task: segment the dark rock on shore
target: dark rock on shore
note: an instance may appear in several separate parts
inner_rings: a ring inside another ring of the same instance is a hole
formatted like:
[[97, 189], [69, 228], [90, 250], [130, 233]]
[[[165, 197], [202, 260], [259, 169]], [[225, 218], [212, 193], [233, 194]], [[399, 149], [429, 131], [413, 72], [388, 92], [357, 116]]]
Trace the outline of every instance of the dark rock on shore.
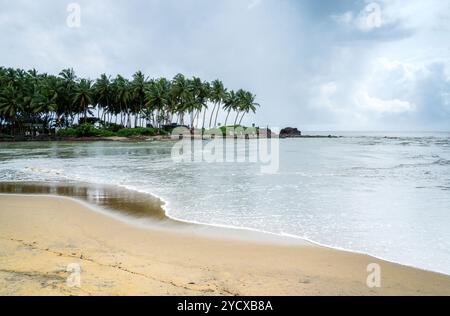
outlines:
[[295, 128], [288, 127], [281, 130], [279, 136], [281, 138], [291, 138], [302, 137], [302, 132]]

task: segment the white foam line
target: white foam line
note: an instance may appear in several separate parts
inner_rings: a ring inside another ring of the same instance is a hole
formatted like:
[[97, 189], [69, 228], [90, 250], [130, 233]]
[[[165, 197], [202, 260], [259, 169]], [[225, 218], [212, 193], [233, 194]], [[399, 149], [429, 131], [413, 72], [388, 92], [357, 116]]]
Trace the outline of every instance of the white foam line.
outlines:
[[[402, 266], [445, 275], [450, 275], [450, 274], [442, 271], [432, 270], [393, 260], [374, 255], [366, 252], [348, 249], [336, 246], [331, 246], [309, 239], [309, 238], [287, 233], [275, 233], [253, 228], [235, 226], [231, 225], [205, 223], [189, 220], [181, 219], [174, 216], [170, 215], [168, 207], [170, 205], [168, 201], [156, 194], [141, 190], [128, 186], [119, 184], [114, 186], [123, 188], [127, 190], [133, 191], [149, 195], [160, 200], [163, 204], [161, 206], [164, 211], [167, 218], [184, 223], [208, 227], [213, 227], [237, 230], [255, 232], [273, 236], [297, 239], [304, 241], [316, 246], [327, 248], [333, 250], [341, 251], [368, 256], [380, 260], [391, 263], [397, 264]], [[75, 198], [60, 195], [30, 194], [32, 196], [61, 197], [80, 202], [85, 206], [94, 211], [110, 217], [120, 221], [125, 221], [130, 224], [136, 225], [142, 228], [149, 228], [148, 225], [143, 224], [141, 221], [135, 220], [132, 217], [121, 214], [115, 214], [111, 211], [95, 206], [83, 200]], [[102, 185], [112, 185], [99, 182], [83, 182], [87, 184]], [[11, 195], [24, 195], [22, 194], [8, 194]], [[0, 194], [1, 195], [9, 195], [7, 194]]]
[[360, 251], [348, 249], [342, 247], [334, 246], [327, 245], [310, 239], [309, 238], [287, 233], [275, 233], [257, 229], [253, 228], [235, 226], [231, 225], [206, 223], [190, 220], [181, 219], [171, 215], [169, 211], [169, 202], [163, 198], [155, 194], [133, 188], [126, 186], [118, 185], [126, 189], [153, 196], [156, 198], [160, 199], [163, 203], [162, 207], [164, 211], [166, 216], [170, 219], [177, 221], [196, 225], [229, 229], [245, 231], [249, 231], [275, 236], [280, 237], [284, 237], [301, 240], [312, 244], [313, 245], [330, 249], [368, 256], [380, 260], [387, 262], [397, 264], [406, 267], [418, 269], [424, 271], [442, 274], [445, 275], [450, 275], [450, 274], [443, 272], [443, 271], [431, 270], [385, 258], [371, 254], [367, 252]]

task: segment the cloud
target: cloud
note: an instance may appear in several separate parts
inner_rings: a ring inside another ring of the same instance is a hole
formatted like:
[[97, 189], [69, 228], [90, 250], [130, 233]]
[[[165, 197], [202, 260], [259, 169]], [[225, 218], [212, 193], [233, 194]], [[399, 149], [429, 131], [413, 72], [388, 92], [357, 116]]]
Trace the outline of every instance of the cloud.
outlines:
[[403, 100], [395, 99], [385, 100], [370, 96], [367, 91], [363, 90], [356, 93], [355, 102], [357, 106], [365, 110], [372, 111], [383, 114], [389, 114], [393, 113], [395, 114], [414, 111], [415, 105]]
[[57, 74], [62, 68], [73, 67], [79, 75], [94, 78], [103, 72], [114, 75], [120, 73], [130, 77], [138, 68], [153, 77], [165, 76], [170, 77], [179, 72], [209, 80], [221, 78], [230, 89], [244, 88], [254, 92], [262, 106], [257, 115], [246, 118], [246, 124], [254, 122], [262, 125], [285, 126], [290, 125], [305, 129], [393, 129], [401, 121], [403, 129], [442, 128], [450, 126], [448, 81], [450, 70], [450, 50], [447, 39], [450, 32], [450, 2], [437, 0], [421, 1], [382, 0], [374, 1], [382, 11], [379, 20], [375, 14], [377, 7], [368, 7], [372, 2], [361, 0], [351, 1], [205, 0], [131, 0], [127, 1], [99, 0], [95, 1], [79, 0], [82, 12], [81, 28], [70, 28], [66, 25], [68, 1], [44, 0], [38, 2], [21, 0], [14, 1], [0, 0], [0, 30], [4, 35], [0, 44], [0, 59], [3, 66], [30, 68]]
[[349, 27], [353, 27], [359, 30], [364, 32], [368, 32], [374, 29], [380, 28], [388, 22], [383, 19], [382, 10], [380, 4], [376, 2], [371, 2], [364, 7], [359, 13], [355, 15], [352, 11], [348, 11], [342, 14], [337, 15], [333, 15], [330, 17], [337, 22], [345, 26]]
[[248, 6], [248, 9], [251, 10], [255, 8], [261, 4], [262, 0], [250, 0], [250, 2]]

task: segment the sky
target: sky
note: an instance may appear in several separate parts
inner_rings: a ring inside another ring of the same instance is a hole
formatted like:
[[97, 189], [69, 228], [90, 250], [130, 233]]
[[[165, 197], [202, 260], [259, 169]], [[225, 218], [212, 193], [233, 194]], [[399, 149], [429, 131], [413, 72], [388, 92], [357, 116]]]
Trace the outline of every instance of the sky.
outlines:
[[181, 72], [188, 76], [198, 76], [205, 80], [221, 79], [229, 89], [245, 89], [253, 92], [261, 106], [257, 113], [244, 119], [245, 124], [255, 123], [262, 126], [283, 127], [290, 126], [312, 131], [335, 130], [450, 131], [450, 1], [438, 0], [338, 0], [141, 0], [95, 0], [75, 1], [53, 0], [0, 0], [0, 66], [30, 69], [35, 67], [38, 71], [56, 74], [65, 68], [73, 67], [78, 76], [95, 78], [103, 73], [130, 76], [139, 69], [151, 77], [171, 77]]

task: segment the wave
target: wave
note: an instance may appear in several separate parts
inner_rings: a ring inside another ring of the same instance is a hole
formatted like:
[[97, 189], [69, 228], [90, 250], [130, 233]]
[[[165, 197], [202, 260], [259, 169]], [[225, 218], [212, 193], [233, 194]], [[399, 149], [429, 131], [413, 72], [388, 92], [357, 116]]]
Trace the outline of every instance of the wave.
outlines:
[[444, 166], [450, 165], [450, 160], [441, 158], [442, 159], [439, 159], [432, 163], [435, 165], [439, 165]]

